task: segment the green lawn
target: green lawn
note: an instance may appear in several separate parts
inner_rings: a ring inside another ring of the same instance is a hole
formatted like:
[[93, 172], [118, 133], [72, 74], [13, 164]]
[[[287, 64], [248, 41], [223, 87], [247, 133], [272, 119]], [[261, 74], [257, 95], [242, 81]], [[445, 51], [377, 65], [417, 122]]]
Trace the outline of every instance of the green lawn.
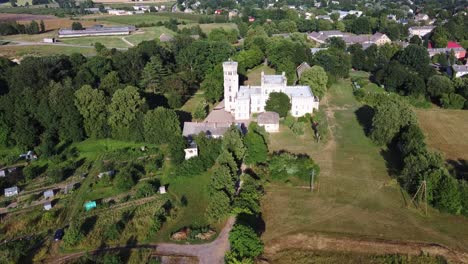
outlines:
[[72, 145], [77, 148], [79, 152], [81, 158], [85, 158], [89, 160], [94, 160], [98, 157], [106, 152], [129, 147], [134, 147], [138, 148], [142, 146], [142, 143], [137, 143], [125, 141], [121, 141], [110, 139], [89, 139]]
[[267, 74], [275, 74], [275, 70], [272, 68], [263, 64], [260, 65], [252, 69], [247, 72], [247, 76], [248, 80], [246, 80], [244, 84], [247, 85], [260, 85], [261, 83], [261, 72], [264, 71], [266, 75]]
[[303, 189], [276, 184], [267, 185], [263, 203], [263, 218], [266, 222], [266, 231], [262, 237], [268, 247], [281, 247], [289, 244], [287, 235], [294, 234], [312, 235], [317, 232], [342, 236], [365, 237], [398, 240], [408, 240], [440, 243], [458, 249], [468, 250], [468, 218], [441, 213], [429, 207], [429, 216], [425, 216], [421, 210], [406, 206], [409, 197], [399, 186], [395, 179], [389, 173], [387, 162], [382, 156], [383, 150], [375, 146], [365, 134], [356, 117], [356, 111], [362, 106], [353, 97], [350, 81], [341, 81], [329, 90], [328, 100], [322, 100], [321, 108], [326, 110], [333, 136], [322, 146], [307, 140], [302, 141], [301, 144], [291, 144], [288, 134], [273, 136], [271, 146], [309, 155], [321, 166], [316, 192], [312, 193]]
[[74, 53], [80, 53], [86, 56], [95, 55], [96, 53], [94, 47], [70, 47], [66, 46], [44, 45], [38, 45], [32, 46], [34, 45], [22, 46], [0, 46], [0, 56], [9, 57], [7, 58], [16, 57], [21, 57], [29, 55], [32, 56], [43, 56], [63, 54], [66, 55], [70, 55]]
[[183, 106], [182, 106], [180, 110], [185, 111], [191, 113], [193, 113], [198, 105], [205, 99], [202, 91], [195, 93]]
[[68, 44], [80, 45], [85, 46], [93, 46], [94, 48], [94, 44], [98, 42], [102, 44], [108, 48], [127, 48], [130, 46], [122, 40], [122, 36], [94, 36], [92, 37], [86, 37], [68, 38], [64, 38], [59, 40], [62, 42]]
[[[130, 25], [136, 25], [144, 23], [150, 24], [153, 23], [168, 21], [171, 17], [163, 15], [161, 15], [157, 13], [146, 13], [148, 14], [130, 15], [118, 16], [108, 15], [104, 16], [100, 16], [96, 18], [97, 21], [101, 21], [113, 23], [117, 24]], [[190, 20], [182, 19], [177, 19], [181, 22], [184, 21], [186, 22], [190, 22]]]
[[158, 39], [159, 40], [160, 35], [164, 33], [167, 35], [175, 35], [176, 33], [166, 28], [166, 27], [161, 26], [159, 27], [150, 27], [140, 28], [138, 32], [134, 33], [130, 36], [126, 36], [125, 39], [135, 45], [136, 45], [143, 41]]
[[238, 28], [236, 24], [232, 23], [212, 23], [208, 24], [197, 24], [179, 25], [180, 30], [181, 29], [184, 28], [189, 28], [198, 25], [204, 33], [209, 34], [213, 29], [217, 28], [221, 28], [226, 30], [230, 30], [234, 29], [238, 30]]

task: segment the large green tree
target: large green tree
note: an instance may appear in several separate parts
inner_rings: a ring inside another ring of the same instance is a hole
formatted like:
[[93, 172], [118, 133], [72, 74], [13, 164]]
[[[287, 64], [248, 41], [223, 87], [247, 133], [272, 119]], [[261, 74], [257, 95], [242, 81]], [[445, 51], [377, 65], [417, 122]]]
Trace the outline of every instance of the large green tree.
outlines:
[[107, 125], [107, 115], [106, 98], [103, 91], [97, 90], [88, 85], [86, 85], [81, 88], [75, 92], [75, 105], [83, 118], [83, 122], [85, 131], [88, 137], [95, 138], [101, 138], [107, 136], [108, 132]]
[[286, 117], [288, 113], [291, 109], [291, 103], [289, 98], [285, 93], [279, 92], [271, 92], [268, 99], [266, 102], [265, 109], [266, 111], [270, 111], [278, 113], [280, 117]]
[[159, 107], [154, 110], [149, 110], [145, 115], [143, 123], [145, 141], [149, 143], [161, 144], [164, 143], [169, 143], [173, 141], [175, 137], [181, 134], [180, 123], [177, 115], [174, 110], [161, 107]]
[[320, 98], [323, 98], [327, 89], [328, 77], [324, 69], [320, 66], [315, 65], [312, 67], [304, 71], [301, 76], [299, 82], [301, 84], [310, 86], [311, 89], [314, 95]]
[[440, 75], [435, 75], [431, 77], [430, 77], [427, 83], [427, 91], [431, 97], [436, 99], [440, 98], [443, 94], [448, 93], [452, 93], [454, 90], [454, 88], [451, 81], [448, 77]]
[[163, 92], [166, 90], [162, 86], [164, 80], [169, 74], [168, 68], [164, 66], [159, 56], [153, 56], [144, 68], [142, 75], [142, 79], [140, 83], [140, 87], [150, 90], [154, 93], [159, 92]]
[[254, 122], [249, 124], [248, 132], [244, 138], [244, 142], [246, 149], [245, 162], [248, 164], [253, 164], [265, 162], [267, 160], [268, 152], [268, 148], [264, 138], [262, 134], [257, 131], [261, 128]]
[[253, 258], [258, 256], [262, 253], [264, 248], [262, 242], [255, 232], [251, 227], [241, 224], [236, 224], [231, 231], [229, 235], [229, 241], [231, 246], [231, 250], [237, 254], [242, 258], [246, 257], [247, 258]]

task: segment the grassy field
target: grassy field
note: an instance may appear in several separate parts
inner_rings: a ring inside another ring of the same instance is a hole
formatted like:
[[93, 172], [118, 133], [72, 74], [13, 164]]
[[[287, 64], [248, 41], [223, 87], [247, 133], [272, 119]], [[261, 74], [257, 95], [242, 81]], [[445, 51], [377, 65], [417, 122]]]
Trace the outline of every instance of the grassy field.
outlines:
[[88, 47], [90, 48], [82, 47], [70, 47], [64, 46], [42, 45], [38, 45], [34, 46], [30, 45], [26, 46], [0, 46], [0, 56], [11, 58], [16, 57], [22, 57], [27, 55], [34, 56], [61, 55], [60, 54], [70, 55], [73, 53], [80, 53], [86, 56], [92, 55], [96, 54], [94, 47]]
[[108, 48], [127, 48], [131, 45], [129, 45], [125, 42], [122, 40], [123, 36], [96, 36], [92, 37], [88, 37], [68, 38], [64, 38], [59, 40], [63, 43], [86, 46], [94, 46], [94, 44], [98, 42], [102, 44]]
[[194, 95], [182, 106], [180, 110], [185, 111], [191, 113], [193, 113], [198, 105], [204, 100], [203, 91], [199, 91], [201, 92], [198, 92]]
[[[101, 21], [106, 22], [117, 24], [128, 25], [137, 25], [142, 23], [146, 23], [148, 24], [167, 21], [172, 17], [167, 16], [163, 16], [156, 13], [155, 14], [149, 13], [150, 14], [132, 15], [117, 16], [109, 15], [104, 15], [88, 17], [87, 19], [92, 19], [99, 22]], [[190, 22], [190, 20], [178, 19], [181, 23], [183, 21]], [[86, 17], [83, 18], [86, 19]]]
[[[217, 28], [221, 28], [226, 30], [230, 30], [234, 29], [238, 30], [238, 28], [236, 24], [232, 23], [211, 23], [209, 24], [197, 24], [201, 29], [204, 33], [209, 34], [213, 29]], [[185, 28], [189, 28], [195, 26], [195, 24], [190, 24], [186, 25], [179, 25], [179, 27], [180, 29]]]
[[263, 64], [252, 69], [247, 72], [247, 76], [248, 80], [245, 81], [244, 85], [260, 85], [261, 83], [261, 72], [264, 71], [266, 75], [267, 74], [275, 74], [275, 70], [272, 68]]
[[356, 116], [356, 112], [361, 106], [354, 98], [349, 80], [340, 82], [332, 86], [326, 99], [321, 101], [321, 108], [326, 111], [331, 131], [331, 138], [322, 146], [310, 140], [304, 140], [299, 144], [290, 145], [289, 136], [281, 133], [270, 138], [272, 150], [283, 149], [298, 153], [307, 153], [320, 165], [321, 169], [315, 194], [300, 188], [276, 184], [271, 184], [266, 187], [266, 194], [263, 200], [263, 218], [266, 222], [266, 230], [262, 237], [267, 247], [280, 247], [288, 244], [288, 235], [297, 234], [312, 235], [316, 233], [323, 233], [344, 236], [377, 238], [381, 239], [435, 242], [459, 249], [468, 250], [468, 218], [440, 213], [429, 207], [429, 215], [425, 216], [422, 211], [413, 207], [407, 207], [408, 195], [401, 190], [395, 179], [390, 174], [386, 159], [387, 155], [385, 151], [375, 146], [366, 135]]
[[135, 45], [139, 44], [140, 42], [150, 40], [159, 39], [160, 35], [164, 33], [164, 34], [169, 35], [173, 35], [176, 33], [166, 28], [167, 27], [160, 27], [150, 27], [140, 28], [139, 31], [129, 36], [125, 37], [125, 39]]
[[468, 159], [468, 113], [464, 110], [432, 109], [425, 110], [418, 110], [416, 111], [419, 123], [426, 136], [426, 141], [430, 147], [443, 153], [446, 159], [457, 160], [459, 159], [467, 161]]

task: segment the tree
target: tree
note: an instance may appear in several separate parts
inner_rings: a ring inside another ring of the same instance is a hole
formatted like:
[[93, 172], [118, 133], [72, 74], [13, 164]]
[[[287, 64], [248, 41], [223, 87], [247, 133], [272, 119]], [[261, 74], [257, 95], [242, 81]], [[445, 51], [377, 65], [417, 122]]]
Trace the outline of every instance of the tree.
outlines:
[[27, 29], [27, 33], [30, 34], [38, 34], [40, 31], [39, 24], [34, 20], [32, 20]]
[[116, 175], [113, 181], [115, 185], [116, 188], [121, 191], [127, 191], [131, 189], [136, 183], [137, 177], [140, 174], [139, 171], [134, 168], [133, 164], [129, 164], [120, 170]]
[[433, 32], [431, 38], [434, 44], [435, 48], [444, 48], [447, 46], [448, 40], [448, 32], [443, 27], [439, 26], [433, 30]]
[[17, 5], [17, 0], [9, 0], [10, 4], [12, 7], [16, 7]]
[[444, 211], [454, 214], [460, 214], [461, 210], [461, 198], [457, 180], [449, 175], [445, 174], [440, 181], [439, 185], [434, 198], [435, 206]]
[[375, 142], [381, 145], [389, 143], [400, 130], [401, 128], [411, 124], [416, 124], [416, 116], [409, 105], [397, 97], [389, 97], [383, 94], [379, 96], [381, 101], [373, 108], [375, 113], [372, 122], [372, 126], [370, 136]]
[[424, 69], [430, 62], [429, 54], [428, 53], [427, 49], [421, 46], [411, 44], [405, 48], [398, 58], [398, 61], [402, 64], [411, 67], [417, 71], [420, 71]]
[[233, 228], [229, 234], [229, 241], [231, 246], [231, 250], [237, 254], [242, 258], [246, 257], [249, 258], [253, 258], [258, 256], [263, 253], [264, 246], [262, 242], [255, 232], [251, 227], [241, 224], [236, 224]]
[[43, 20], [40, 20], [40, 32], [45, 32], [46, 28]]
[[79, 22], [73, 22], [71, 27], [73, 31], [74, 30], [83, 30], [83, 27], [81, 23]]
[[227, 151], [233, 154], [234, 158], [238, 161], [242, 161], [244, 157], [246, 149], [244, 144], [242, 138], [241, 132], [239, 130], [236, 126], [232, 125], [229, 129], [224, 135], [222, 141], [222, 148]]
[[360, 18], [355, 19], [351, 25], [350, 31], [353, 33], [358, 34], [370, 34], [372, 29], [371, 21], [370, 21], [369, 17], [365, 16], [358, 17]]
[[100, 90], [105, 91], [106, 95], [111, 96], [118, 90], [124, 88], [124, 86], [121, 82], [117, 72], [115, 71], [111, 71], [103, 78], [101, 80], [99, 87]]
[[168, 143], [172, 142], [175, 137], [181, 134], [180, 123], [177, 115], [174, 110], [161, 107], [159, 107], [154, 110], [150, 110], [145, 114], [143, 124], [145, 141], [149, 143], [159, 144]]
[[344, 50], [346, 49], [346, 45], [345, 41], [341, 38], [337, 37], [332, 37], [327, 39], [327, 42], [330, 48], [334, 48], [345, 51]]
[[269, 98], [266, 102], [265, 109], [267, 111], [272, 111], [278, 113], [280, 117], [286, 117], [288, 113], [291, 109], [291, 103], [289, 98], [285, 93], [279, 92], [273, 92], [269, 94]]
[[308, 85], [311, 89], [314, 95], [320, 98], [323, 98], [327, 89], [328, 77], [324, 69], [320, 66], [315, 65], [310, 68], [304, 71], [301, 76], [299, 83], [303, 85]]
[[260, 129], [256, 123], [252, 122], [249, 126], [248, 131], [244, 139], [244, 143], [246, 147], [245, 163], [250, 164], [255, 164], [264, 162], [267, 160], [268, 152], [268, 148], [264, 138], [261, 133], [256, 132]]
[[313, 60], [312, 59], [313, 64], [318, 65], [324, 68], [326, 72], [338, 78], [345, 78], [349, 76], [349, 71], [351, 67], [351, 56], [341, 50], [335, 49], [328, 49], [330, 50], [320, 51], [315, 54]]
[[126, 88], [118, 90], [114, 93], [110, 104], [108, 108], [109, 115], [108, 119], [108, 123], [112, 130], [113, 136], [120, 139], [131, 139], [136, 140], [141, 139], [141, 122], [143, 115], [143, 111], [145, 108], [145, 99], [140, 97], [138, 89], [132, 86], [127, 86]]
[[152, 56], [150, 60], [146, 65], [143, 71], [142, 75], [142, 79], [139, 85], [143, 88], [147, 88], [153, 91], [153, 93], [160, 92], [160, 93], [166, 91], [162, 86], [164, 80], [169, 74], [167, 67], [164, 67], [162, 62], [159, 56]]
[[72, 247], [76, 245], [84, 238], [84, 234], [81, 232], [80, 227], [78, 223], [74, 222], [75, 223], [71, 223], [70, 226], [66, 231], [63, 238], [64, 244], [68, 247]]
[[75, 105], [83, 118], [83, 122], [85, 131], [88, 137], [95, 138], [101, 138], [107, 136], [107, 119], [106, 98], [103, 92], [95, 89], [88, 85], [86, 85], [81, 88], [75, 92]]
[[203, 101], [199, 103], [196, 108], [192, 114], [193, 118], [197, 119], [198, 120], [203, 120], [207, 115], [207, 107], [206, 102]]
[[217, 220], [221, 219], [223, 217], [229, 213], [231, 209], [230, 200], [230, 199], [227, 194], [223, 191], [213, 191], [210, 196], [209, 199], [209, 203], [207, 209], [207, 215], [210, 219]]
[[454, 93], [448, 93], [450, 94], [444, 93], [442, 96], [440, 102], [441, 100], [442, 107], [450, 109], [461, 109], [464, 107], [466, 100], [464, 97], [458, 94]]
[[441, 97], [444, 93], [448, 94], [453, 92], [454, 90], [452, 83], [448, 77], [440, 75], [434, 75], [428, 79], [427, 86], [427, 91], [432, 98], [436, 98], [437, 99]]
[[235, 191], [233, 177], [230, 170], [228, 166], [222, 165], [215, 165], [211, 179], [210, 187], [213, 188], [213, 191], [222, 191], [226, 193], [230, 198], [234, 195]]

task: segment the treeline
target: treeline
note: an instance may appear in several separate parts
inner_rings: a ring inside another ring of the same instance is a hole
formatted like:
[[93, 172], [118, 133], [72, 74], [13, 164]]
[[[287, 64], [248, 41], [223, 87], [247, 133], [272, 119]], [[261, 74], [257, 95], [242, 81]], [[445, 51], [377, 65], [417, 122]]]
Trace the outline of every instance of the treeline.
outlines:
[[411, 44], [403, 49], [399, 46], [394, 44], [387, 44], [379, 47], [374, 45], [364, 50], [361, 45], [357, 44], [352, 45], [347, 49], [351, 55], [351, 63], [353, 68], [359, 70], [371, 71], [373, 80], [378, 84], [383, 86], [385, 90], [407, 96], [416, 102], [429, 101], [436, 103], [445, 108], [460, 109], [468, 107], [467, 101], [468, 97], [468, 81], [464, 78], [455, 78], [452, 80], [447, 76], [443, 74], [439, 74], [430, 64], [430, 59], [427, 50], [420, 44]]
[[424, 135], [417, 123], [416, 115], [409, 104], [404, 101], [397, 95], [377, 93], [357, 93], [358, 99], [372, 107], [374, 113], [369, 135], [374, 142], [380, 145], [387, 145], [391, 148], [400, 153], [402, 166], [398, 180], [403, 188], [411, 195], [415, 195], [423, 182], [425, 181], [427, 200], [430, 204], [442, 211], [448, 212], [454, 214], [462, 214], [468, 217], [468, 184], [466, 180], [462, 178], [458, 179], [450, 174], [441, 156], [437, 153], [430, 151], [426, 145]]
[[26, 34], [37, 34], [45, 32], [46, 28], [43, 20], [40, 20], [40, 23], [38, 23], [34, 20], [32, 20], [31, 23], [27, 24], [20, 24], [16, 22], [0, 22], [0, 35], [4, 36], [5, 35]]
[[[110, 137], [124, 140], [143, 141], [154, 143], [169, 143], [173, 137], [180, 137], [180, 128], [179, 117], [187, 119], [187, 113], [178, 115], [172, 110], [155, 108], [159, 106], [177, 109], [197, 90], [201, 81], [215, 66], [226, 60], [233, 54], [234, 50], [224, 42], [216, 42], [203, 40], [195, 41], [188, 36], [177, 36], [174, 41], [167, 45], [160, 44], [156, 41], [147, 41], [124, 52], [109, 50], [101, 45], [96, 45], [99, 55], [87, 58], [79, 54], [68, 56], [27, 57], [18, 66], [5, 59], [0, 59], [0, 78], [0, 144], [8, 146], [17, 146], [22, 149], [29, 149], [38, 146], [39, 154], [50, 154], [47, 150], [62, 141], [78, 141], [88, 138], [103, 138]], [[152, 131], [166, 131], [172, 130], [163, 137], [152, 135]], [[222, 85], [213, 89], [223, 90]], [[178, 139], [179, 147], [182, 141]]]

